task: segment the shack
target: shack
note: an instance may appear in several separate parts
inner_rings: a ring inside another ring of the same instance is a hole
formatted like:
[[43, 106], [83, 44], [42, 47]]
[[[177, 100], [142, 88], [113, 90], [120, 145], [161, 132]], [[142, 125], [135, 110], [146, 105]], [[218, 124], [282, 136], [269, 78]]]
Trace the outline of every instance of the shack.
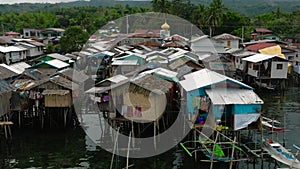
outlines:
[[247, 66], [246, 72], [248, 76], [248, 77], [247, 81], [250, 83], [254, 83], [260, 87], [263, 87], [269, 89], [284, 89], [285, 85], [285, 80], [287, 79], [288, 69], [288, 60], [277, 55], [257, 54], [241, 59], [246, 62]]
[[183, 89], [183, 100], [186, 100], [186, 111], [188, 118], [191, 122], [196, 123], [204, 124], [209, 114], [213, 117], [214, 124], [212, 125], [217, 125], [217, 122], [220, 122], [231, 130], [238, 130], [246, 127], [250, 124], [257, 121], [260, 114], [261, 105], [263, 104], [263, 101], [254, 93], [253, 88], [236, 80], [207, 69], [203, 69], [196, 72], [191, 73], [184, 76], [185, 79], [179, 82]]

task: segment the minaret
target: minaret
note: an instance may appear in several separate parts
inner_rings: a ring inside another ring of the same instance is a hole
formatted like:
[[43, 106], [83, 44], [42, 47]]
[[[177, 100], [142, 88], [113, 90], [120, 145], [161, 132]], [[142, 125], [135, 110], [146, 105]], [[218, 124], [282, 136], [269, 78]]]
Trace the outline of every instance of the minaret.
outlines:
[[164, 39], [170, 36], [170, 27], [166, 22], [165, 20], [165, 23], [162, 25], [161, 26], [160, 36], [163, 40]]

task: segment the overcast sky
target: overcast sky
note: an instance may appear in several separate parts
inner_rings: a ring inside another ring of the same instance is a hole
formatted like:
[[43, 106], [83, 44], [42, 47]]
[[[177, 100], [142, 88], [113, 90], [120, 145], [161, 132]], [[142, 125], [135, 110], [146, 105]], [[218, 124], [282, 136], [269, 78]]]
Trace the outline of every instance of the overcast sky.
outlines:
[[0, 4], [7, 4], [22, 3], [53, 3], [64, 2], [68, 2], [77, 1], [75, 0], [0, 0]]

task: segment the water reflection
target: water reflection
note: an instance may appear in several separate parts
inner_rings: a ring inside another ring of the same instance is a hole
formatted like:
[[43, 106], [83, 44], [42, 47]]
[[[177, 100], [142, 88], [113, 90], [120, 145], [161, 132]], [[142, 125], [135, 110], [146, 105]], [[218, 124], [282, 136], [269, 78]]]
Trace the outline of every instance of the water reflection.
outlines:
[[[0, 139], [0, 168], [75, 168], [94, 168], [105, 169], [110, 168], [112, 154], [103, 150], [94, 143], [90, 138], [85, 135], [84, 131], [80, 128], [55, 131], [44, 130], [44, 131], [29, 128], [27, 129], [18, 129], [13, 131], [13, 139], [8, 141]], [[300, 145], [300, 134], [299, 130], [300, 126], [300, 91], [296, 88], [290, 88], [284, 95], [270, 92], [257, 92], [264, 101], [262, 112], [265, 116], [281, 121], [286, 121], [286, 127], [288, 131], [284, 133], [287, 148], [294, 150], [292, 144]], [[140, 159], [130, 159], [129, 164], [135, 165], [131, 168], [156, 169], [183, 169], [187, 168], [200, 169], [210, 168], [210, 163], [201, 163], [195, 162], [194, 158], [189, 156], [179, 147], [174, 147], [173, 149], [158, 156], [150, 158]], [[247, 169], [261, 168], [261, 163], [259, 159], [258, 161], [252, 161], [236, 163], [234, 168]], [[115, 157], [113, 167], [115, 169], [120, 169], [126, 167], [126, 158], [122, 157]], [[268, 160], [263, 162], [263, 168], [268, 168], [272, 169], [277, 168], [273, 160]], [[215, 169], [219, 168], [221, 169], [230, 168], [227, 164], [217, 163], [212, 167]], [[277, 138], [281, 143], [283, 140], [283, 133], [279, 133]], [[95, 128], [99, 129], [101, 123], [95, 123]], [[271, 137], [267, 132], [265, 137]], [[281, 164], [280, 167], [287, 167]], [[88, 130], [94, 130], [92, 128]]]

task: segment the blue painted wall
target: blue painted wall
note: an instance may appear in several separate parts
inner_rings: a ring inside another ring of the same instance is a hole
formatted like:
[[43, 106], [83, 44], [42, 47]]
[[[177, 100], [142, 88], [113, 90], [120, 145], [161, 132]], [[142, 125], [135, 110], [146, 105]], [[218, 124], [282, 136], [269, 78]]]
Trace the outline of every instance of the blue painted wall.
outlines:
[[198, 96], [204, 96], [206, 95], [204, 89], [205, 88], [200, 88], [202, 89], [198, 89], [187, 92], [187, 102], [186, 104], [187, 108], [187, 112], [190, 113], [194, 114], [195, 110], [192, 103], [193, 97]]

